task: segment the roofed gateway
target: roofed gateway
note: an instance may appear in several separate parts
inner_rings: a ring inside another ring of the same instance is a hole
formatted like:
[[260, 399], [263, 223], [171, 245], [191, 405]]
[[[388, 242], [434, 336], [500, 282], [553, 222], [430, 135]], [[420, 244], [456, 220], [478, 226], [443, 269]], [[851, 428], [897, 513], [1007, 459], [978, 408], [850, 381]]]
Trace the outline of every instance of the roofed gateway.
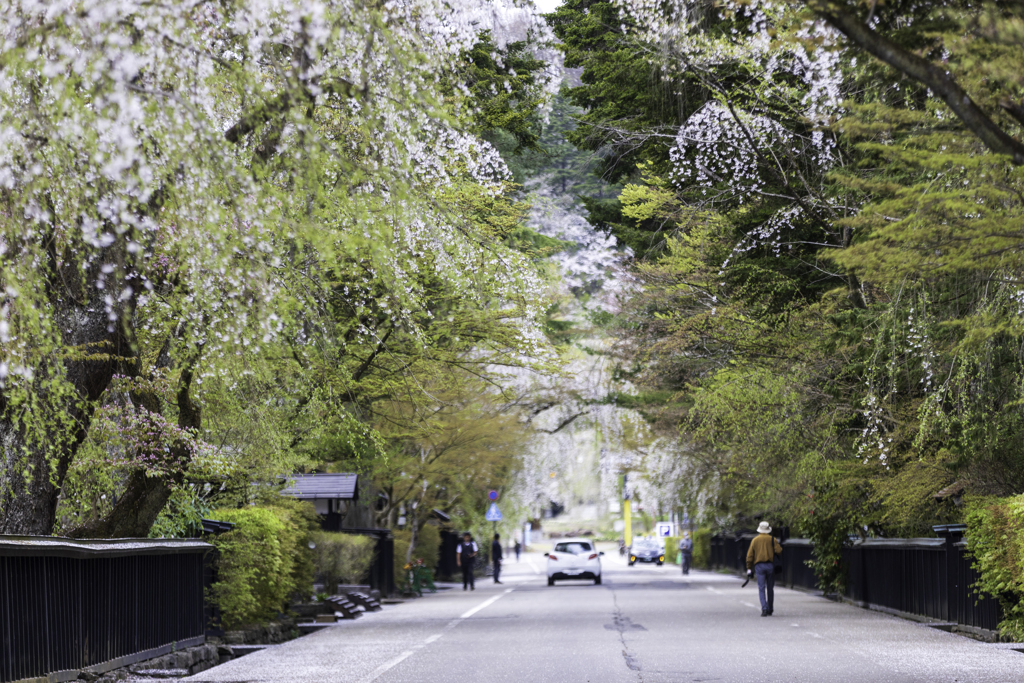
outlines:
[[288, 477], [288, 484], [280, 494], [303, 500], [327, 500], [331, 499], [348, 500], [358, 500], [358, 475], [354, 473], [318, 473], [316, 474], [296, 474]]

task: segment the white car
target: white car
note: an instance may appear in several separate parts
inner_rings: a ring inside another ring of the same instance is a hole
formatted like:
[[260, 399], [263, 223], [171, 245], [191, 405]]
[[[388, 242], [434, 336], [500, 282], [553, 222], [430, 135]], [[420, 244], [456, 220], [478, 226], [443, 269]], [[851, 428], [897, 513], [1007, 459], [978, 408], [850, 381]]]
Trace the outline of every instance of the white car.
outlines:
[[597, 550], [593, 542], [587, 539], [570, 539], [561, 540], [555, 543], [552, 551], [545, 554], [547, 558], [547, 569], [548, 585], [552, 587], [557, 579], [592, 579], [596, 585], [600, 585], [602, 581], [600, 556], [604, 553]]

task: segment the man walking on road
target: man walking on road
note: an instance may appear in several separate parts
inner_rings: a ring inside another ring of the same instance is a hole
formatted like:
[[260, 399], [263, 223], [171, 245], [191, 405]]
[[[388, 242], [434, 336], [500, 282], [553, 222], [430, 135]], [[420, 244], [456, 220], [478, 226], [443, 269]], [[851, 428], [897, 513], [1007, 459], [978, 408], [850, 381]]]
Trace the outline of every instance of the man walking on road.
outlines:
[[692, 560], [693, 544], [688, 532], [684, 532], [683, 536], [678, 543], [678, 547], [681, 557], [682, 574], [688, 575]]
[[514, 545], [514, 550], [516, 558], [517, 564], [520, 560], [520, 555], [522, 547], [519, 540], [517, 538]]
[[751, 542], [746, 558], [747, 572], [748, 578], [756, 573], [759, 596], [762, 608], [762, 618], [773, 615], [774, 591], [774, 558], [782, 553], [782, 547], [771, 535], [772, 530], [768, 522], [762, 521], [757, 528], [758, 534]]
[[468, 589], [475, 590], [475, 582], [473, 573], [475, 557], [479, 548], [468, 531], [463, 536], [463, 540], [457, 547], [457, 566], [461, 567], [463, 577], [464, 591]]
[[495, 533], [492, 543], [491, 551], [493, 566], [494, 580], [495, 584], [500, 584], [503, 582], [499, 581], [501, 565], [503, 557], [503, 552], [500, 540], [500, 534]]

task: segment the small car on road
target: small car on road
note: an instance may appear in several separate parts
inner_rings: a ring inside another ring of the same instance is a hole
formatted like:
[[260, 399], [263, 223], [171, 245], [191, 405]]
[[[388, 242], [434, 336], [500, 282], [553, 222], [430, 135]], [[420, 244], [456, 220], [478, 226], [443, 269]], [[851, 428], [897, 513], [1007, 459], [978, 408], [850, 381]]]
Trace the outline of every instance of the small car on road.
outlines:
[[581, 579], [592, 579], [596, 585], [602, 584], [601, 565], [600, 556], [605, 553], [599, 551], [591, 540], [584, 538], [571, 538], [558, 540], [551, 551], [545, 554], [547, 558], [547, 570], [548, 586], [554, 586], [556, 580]]
[[628, 558], [629, 567], [638, 562], [647, 563], [656, 563], [659, 567], [664, 561], [665, 557], [665, 553], [664, 549], [659, 542], [652, 540], [640, 539], [634, 541], [629, 549]]

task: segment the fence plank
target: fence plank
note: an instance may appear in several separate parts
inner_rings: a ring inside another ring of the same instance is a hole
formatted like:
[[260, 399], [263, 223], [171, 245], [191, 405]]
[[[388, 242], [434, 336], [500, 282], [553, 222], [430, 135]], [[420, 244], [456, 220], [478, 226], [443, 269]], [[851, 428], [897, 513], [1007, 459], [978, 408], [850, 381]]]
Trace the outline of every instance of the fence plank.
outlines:
[[0, 537], [0, 681], [8, 682], [101, 665], [183, 642], [201, 641], [204, 634], [204, 601], [203, 568], [204, 555], [212, 546], [195, 540], [133, 539], [114, 541], [77, 541], [44, 537]]

